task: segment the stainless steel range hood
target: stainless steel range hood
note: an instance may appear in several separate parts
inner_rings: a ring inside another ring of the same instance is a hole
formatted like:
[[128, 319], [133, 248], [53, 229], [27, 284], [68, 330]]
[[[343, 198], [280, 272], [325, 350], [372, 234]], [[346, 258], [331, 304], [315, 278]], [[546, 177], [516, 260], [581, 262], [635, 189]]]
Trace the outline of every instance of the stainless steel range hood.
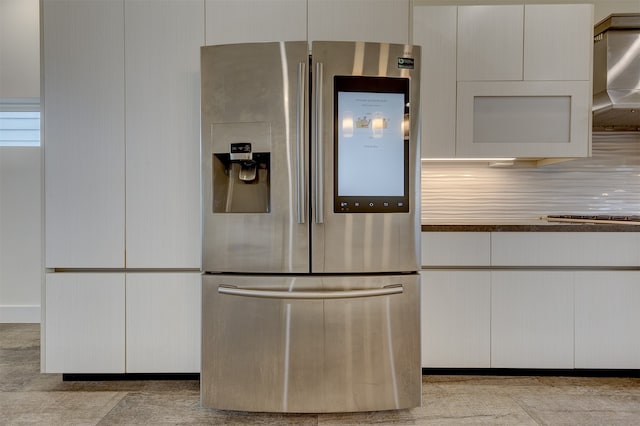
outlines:
[[613, 14], [596, 24], [594, 31], [594, 35], [593, 114], [593, 131], [640, 131], [640, 14]]

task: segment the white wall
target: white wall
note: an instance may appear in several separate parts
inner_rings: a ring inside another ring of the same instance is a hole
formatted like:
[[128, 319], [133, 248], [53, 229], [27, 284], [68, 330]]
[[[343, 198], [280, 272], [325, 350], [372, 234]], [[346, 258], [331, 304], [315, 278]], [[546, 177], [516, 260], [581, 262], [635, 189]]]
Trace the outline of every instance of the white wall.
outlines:
[[[40, 318], [42, 255], [41, 149], [37, 147], [0, 147], [0, 322], [39, 322]], [[8, 99], [25, 98], [40, 98], [39, 0], [0, 0], [0, 103]]]
[[42, 233], [41, 228], [41, 198], [40, 149], [29, 147], [0, 147], [0, 322], [40, 322], [41, 252]]

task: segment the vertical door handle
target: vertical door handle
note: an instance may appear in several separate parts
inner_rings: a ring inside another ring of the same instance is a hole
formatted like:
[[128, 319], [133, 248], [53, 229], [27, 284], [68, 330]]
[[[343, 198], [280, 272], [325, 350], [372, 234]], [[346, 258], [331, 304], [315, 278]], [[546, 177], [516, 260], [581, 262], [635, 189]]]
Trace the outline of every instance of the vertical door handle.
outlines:
[[323, 81], [323, 63], [317, 61], [315, 73], [315, 89], [314, 93], [315, 99], [315, 139], [314, 143], [315, 165], [315, 172], [314, 176], [315, 182], [315, 223], [319, 224], [323, 223], [323, 213], [324, 208], [323, 203], [323, 197], [324, 193], [323, 184], [323, 146], [322, 148], [323, 130], [323, 115], [322, 111]]
[[301, 62], [298, 65], [297, 88], [296, 131], [296, 149], [297, 159], [296, 163], [297, 207], [297, 224], [304, 224], [306, 215], [305, 202], [305, 157], [304, 153], [305, 127], [305, 93], [306, 71], [305, 63]]

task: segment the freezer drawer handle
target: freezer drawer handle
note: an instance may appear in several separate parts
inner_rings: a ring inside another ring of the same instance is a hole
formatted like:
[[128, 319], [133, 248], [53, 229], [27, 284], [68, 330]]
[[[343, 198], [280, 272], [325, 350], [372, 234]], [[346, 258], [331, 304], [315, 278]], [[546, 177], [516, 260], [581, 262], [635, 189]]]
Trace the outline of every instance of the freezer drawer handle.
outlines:
[[326, 299], [334, 299], [357, 298], [383, 296], [403, 293], [403, 288], [402, 284], [394, 284], [377, 289], [356, 290], [334, 291], [295, 291], [291, 292], [287, 291], [260, 290], [248, 289], [242, 289], [229, 285], [220, 285], [217, 291], [221, 294], [248, 297], [276, 299], [313, 299], [317, 300]]

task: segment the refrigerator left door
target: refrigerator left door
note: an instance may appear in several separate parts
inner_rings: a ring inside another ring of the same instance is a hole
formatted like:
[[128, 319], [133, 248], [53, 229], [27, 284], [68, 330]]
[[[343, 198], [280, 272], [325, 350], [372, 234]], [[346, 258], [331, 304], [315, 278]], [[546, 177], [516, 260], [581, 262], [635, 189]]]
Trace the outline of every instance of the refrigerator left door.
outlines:
[[308, 46], [306, 42], [273, 42], [208, 46], [201, 47], [201, 127], [202, 202], [203, 216], [203, 270], [221, 272], [286, 273], [309, 273], [309, 237], [307, 188], [308, 176], [307, 166], [308, 113], [306, 109], [308, 80]]

